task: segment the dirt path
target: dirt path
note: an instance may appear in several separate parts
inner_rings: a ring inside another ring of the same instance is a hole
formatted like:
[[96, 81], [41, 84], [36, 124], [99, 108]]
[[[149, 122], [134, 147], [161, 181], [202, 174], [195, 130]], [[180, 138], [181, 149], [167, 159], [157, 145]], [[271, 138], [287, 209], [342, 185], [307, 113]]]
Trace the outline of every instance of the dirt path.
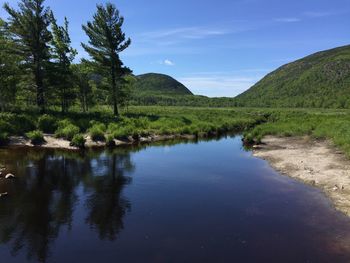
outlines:
[[262, 145], [254, 149], [254, 156], [267, 160], [277, 170], [283, 174], [297, 179], [321, 189], [329, 196], [338, 210], [350, 216], [350, 162], [346, 157], [327, 141], [316, 141], [306, 137], [300, 138], [281, 138], [269, 136], [264, 139]]

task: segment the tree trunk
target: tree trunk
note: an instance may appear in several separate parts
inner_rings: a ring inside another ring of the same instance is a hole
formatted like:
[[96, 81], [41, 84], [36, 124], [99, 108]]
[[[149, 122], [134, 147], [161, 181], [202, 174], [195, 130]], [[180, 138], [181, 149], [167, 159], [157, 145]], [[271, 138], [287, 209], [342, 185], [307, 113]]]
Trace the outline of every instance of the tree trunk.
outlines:
[[112, 66], [111, 72], [112, 82], [112, 94], [113, 106], [114, 114], [116, 117], [120, 115], [119, 114], [117, 102], [117, 91], [116, 76], [114, 67]]
[[37, 92], [37, 106], [39, 107], [40, 111], [40, 113], [45, 113], [45, 107], [44, 94], [43, 81], [42, 72], [39, 61], [37, 61], [36, 64], [36, 69], [34, 73], [35, 75], [35, 80]]

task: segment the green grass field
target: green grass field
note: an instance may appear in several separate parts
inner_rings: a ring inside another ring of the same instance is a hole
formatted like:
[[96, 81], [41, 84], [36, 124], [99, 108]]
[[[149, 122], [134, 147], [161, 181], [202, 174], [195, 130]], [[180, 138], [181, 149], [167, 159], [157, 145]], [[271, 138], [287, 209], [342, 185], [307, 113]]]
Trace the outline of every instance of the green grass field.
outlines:
[[110, 141], [114, 138], [121, 139], [131, 136], [137, 138], [138, 136], [183, 134], [194, 135], [222, 134], [231, 131], [243, 133], [246, 142], [259, 143], [265, 135], [288, 136], [301, 136], [308, 135], [318, 139], [329, 139], [350, 157], [350, 111], [346, 110], [297, 109], [273, 109], [251, 108], [208, 108], [144, 106], [131, 107], [118, 118], [113, 117], [112, 111], [107, 107], [101, 107], [85, 114], [73, 112], [63, 116], [58, 112], [54, 111], [49, 112], [45, 115], [40, 115], [35, 112], [0, 113], [0, 141], [3, 145], [11, 135], [33, 136], [33, 130], [37, 140], [40, 141], [39, 132], [55, 134], [56, 136], [72, 140], [76, 134], [90, 134], [93, 139]]

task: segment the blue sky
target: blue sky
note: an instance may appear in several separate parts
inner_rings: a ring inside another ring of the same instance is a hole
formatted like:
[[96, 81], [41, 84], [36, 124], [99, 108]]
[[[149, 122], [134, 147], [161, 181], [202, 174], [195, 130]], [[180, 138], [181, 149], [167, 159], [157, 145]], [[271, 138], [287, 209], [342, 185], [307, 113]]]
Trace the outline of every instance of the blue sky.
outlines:
[[[247, 89], [269, 72], [286, 63], [315, 52], [343, 45], [350, 44], [350, 0], [218, 0], [214, 1], [192, 0], [112, 0], [125, 18], [124, 30], [132, 40], [132, 46], [122, 54], [123, 62], [137, 74], [152, 72], [168, 74], [185, 84], [193, 93], [210, 96], [225, 96], [232, 97]], [[70, 31], [74, 47], [78, 49], [80, 58], [86, 56], [80, 46], [81, 41], [85, 42], [87, 39], [80, 26], [92, 18], [97, 3], [103, 3], [107, 1], [81, 0], [47, 0], [46, 4], [50, 6], [60, 21], [66, 15], [70, 22]], [[7, 14], [1, 9], [0, 16], [5, 18]], [[15, 6], [17, 1], [9, 0], [10, 5]]]

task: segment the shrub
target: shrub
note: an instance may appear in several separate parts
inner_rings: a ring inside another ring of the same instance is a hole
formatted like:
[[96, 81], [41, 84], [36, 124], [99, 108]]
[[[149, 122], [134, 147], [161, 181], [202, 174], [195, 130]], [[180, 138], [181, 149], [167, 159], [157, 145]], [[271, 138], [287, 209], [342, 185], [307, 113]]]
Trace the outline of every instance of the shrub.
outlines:
[[113, 147], [117, 144], [115, 144], [114, 136], [110, 134], [108, 134], [106, 138], [106, 145], [109, 147]]
[[83, 148], [85, 147], [85, 143], [86, 141], [83, 135], [81, 134], [75, 134], [71, 141], [70, 145], [76, 147]]
[[13, 133], [14, 131], [14, 127], [11, 126], [9, 122], [4, 120], [0, 119], [0, 131], [3, 133]]
[[14, 133], [20, 135], [26, 134], [25, 133], [33, 130], [37, 128], [36, 127], [35, 122], [33, 117], [26, 115], [15, 115], [10, 121], [11, 126], [14, 128]]
[[39, 145], [44, 143], [45, 141], [44, 137], [42, 132], [38, 130], [33, 131], [29, 132], [25, 135], [32, 141], [30, 142], [34, 145]]
[[56, 131], [57, 127], [57, 121], [55, 117], [46, 114], [41, 116], [40, 116], [38, 120], [38, 128], [42, 131], [46, 133], [53, 133]]
[[0, 132], [0, 145], [4, 145], [8, 143], [9, 138], [8, 133], [4, 132]]
[[64, 138], [68, 140], [72, 140], [73, 137], [80, 132], [80, 129], [69, 121], [69, 120], [66, 119], [59, 122], [58, 123], [58, 128], [55, 133], [56, 136], [59, 137]]
[[96, 123], [89, 129], [89, 133], [93, 141], [105, 141], [105, 137], [104, 133], [106, 129], [106, 127], [105, 125], [100, 123]]

